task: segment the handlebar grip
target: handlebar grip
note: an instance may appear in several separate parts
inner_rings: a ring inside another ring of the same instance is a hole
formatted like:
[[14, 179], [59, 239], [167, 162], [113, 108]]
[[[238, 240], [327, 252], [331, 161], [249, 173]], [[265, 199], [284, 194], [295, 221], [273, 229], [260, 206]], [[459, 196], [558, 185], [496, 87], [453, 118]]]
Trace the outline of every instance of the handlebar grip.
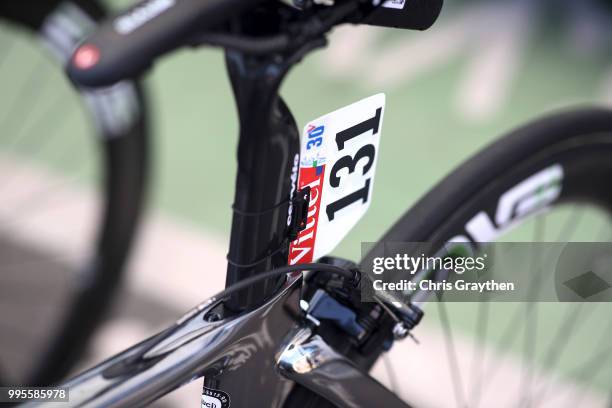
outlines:
[[89, 87], [110, 85], [120, 80], [137, 76], [150, 66], [156, 58], [182, 45], [190, 35], [199, 29], [207, 29], [226, 21], [244, 9], [252, 6], [262, 0], [146, 0], [139, 3], [115, 17], [102, 23], [95, 32], [82, 43], [74, 52], [66, 68], [68, 75], [76, 84]]

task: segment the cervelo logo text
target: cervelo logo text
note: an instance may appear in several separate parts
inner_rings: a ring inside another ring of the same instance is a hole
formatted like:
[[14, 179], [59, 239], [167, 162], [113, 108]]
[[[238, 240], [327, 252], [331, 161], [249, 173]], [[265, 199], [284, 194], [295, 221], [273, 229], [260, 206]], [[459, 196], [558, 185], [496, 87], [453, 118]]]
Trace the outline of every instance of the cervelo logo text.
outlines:
[[114, 21], [113, 26], [118, 33], [124, 35], [132, 32], [154, 18], [158, 16], [175, 4], [175, 0], [150, 0], [132, 10], [126, 14], [120, 16]]
[[[294, 155], [294, 160], [290, 179], [291, 181], [290, 198], [293, 199], [296, 188], [297, 181], [298, 177], [299, 161], [299, 154]], [[288, 227], [291, 223], [292, 219], [293, 204], [291, 200], [289, 203], [287, 223]]]
[[312, 262], [317, 229], [324, 176], [324, 165], [322, 169], [314, 167], [301, 168], [299, 176], [300, 184], [300, 190], [306, 187], [310, 187], [310, 197], [307, 218], [307, 224], [304, 230], [299, 233], [298, 238], [291, 243], [289, 254], [289, 264], [294, 265], [300, 263], [305, 263]]

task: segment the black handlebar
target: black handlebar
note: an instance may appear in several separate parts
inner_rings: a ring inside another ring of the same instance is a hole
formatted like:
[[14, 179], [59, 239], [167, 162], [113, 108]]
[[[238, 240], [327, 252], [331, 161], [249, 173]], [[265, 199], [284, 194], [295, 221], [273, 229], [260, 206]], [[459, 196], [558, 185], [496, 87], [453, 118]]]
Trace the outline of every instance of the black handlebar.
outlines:
[[[66, 68], [69, 77], [78, 85], [90, 87], [110, 85], [123, 79], [137, 76], [150, 66], [156, 58], [187, 43], [198, 33], [204, 33], [200, 37], [213, 44], [222, 45], [222, 41], [231, 46], [231, 39], [226, 35], [205, 34], [241, 13], [252, 8], [265, 0], [144, 0], [117, 16], [105, 22], [81, 45], [76, 49]], [[262, 53], [275, 48], [289, 47], [288, 38], [293, 39], [297, 47], [304, 44], [299, 42], [322, 34], [341, 22], [363, 23], [381, 26], [424, 30], [433, 24], [440, 12], [443, 0], [335, 0], [337, 4], [329, 7], [315, 5], [310, 13], [304, 13], [311, 18], [303, 21], [302, 30], [297, 34], [257, 39], [250, 42], [244, 38], [238, 44]], [[382, 5], [374, 6], [382, 1]]]
[[144, 0], [117, 16], [103, 23], [74, 53], [67, 68], [68, 74], [75, 83], [84, 86], [103, 86], [112, 84], [122, 79], [136, 76], [146, 69], [155, 58], [182, 45], [194, 31], [208, 29], [226, 21], [234, 15], [262, 1], [263, 0]]

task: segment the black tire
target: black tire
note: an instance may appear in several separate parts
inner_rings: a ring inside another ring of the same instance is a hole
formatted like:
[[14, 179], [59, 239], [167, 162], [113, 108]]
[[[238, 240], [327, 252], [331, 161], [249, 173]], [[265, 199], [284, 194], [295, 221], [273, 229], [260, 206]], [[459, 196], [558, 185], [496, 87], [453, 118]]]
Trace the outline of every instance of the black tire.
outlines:
[[380, 243], [387, 241], [428, 242], [441, 245], [454, 236], [465, 233], [464, 224], [479, 211], [485, 211], [492, 217], [501, 194], [521, 181], [549, 166], [558, 163], [563, 166], [563, 184], [560, 197], [551, 204], [556, 205], [574, 202], [587, 202], [598, 206], [607, 211], [612, 211], [612, 191], [610, 182], [612, 175], [612, 111], [594, 108], [571, 111], [550, 116], [520, 128], [495, 142], [467, 161], [431, 190], [397, 221], [381, 239]]
[[[369, 264], [369, 259], [382, 251], [384, 242], [427, 242], [438, 248], [459, 235], [476, 244], [482, 240], [466, 231], [466, 225], [475, 215], [484, 211], [491, 220], [496, 220], [495, 216], [500, 197], [509, 189], [552, 166], [562, 166], [561, 191], [555, 199], [542, 205], [554, 207], [570, 204], [588, 204], [598, 208], [608, 215], [612, 215], [612, 111], [594, 108], [586, 108], [549, 116], [520, 128], [495, 142], [468, 160], [431, 190], [400, 218], [369, 253], [364, 256], [362, 265]], [[536, 218], [538, 207], [534, 210], [517, 216], [511, 221], [519, 223]], [[451, 390], [441, 390], [441, 392], [454, 392]], [[377, 357], [383, 352], [380, 348]], [[498, 237], [503, 240], [503, 233]], [[501, 225], [495, 224], [502, 230]]]
[[[467, 161], [431, 190], [403, 215], [361, 261], [363, 266], [371, 264], [369, 259], [383, 251], [384, 242], [426, 242], [441, 246], [457, 235], [469, 236], [464, 229], [465, 223], [480, 211], [486, 211], [492, 218], [500, 195], [527, 177], [560, 162], [564, 171], [562, 193], [551, 205], [559, 205], [571, 202], [586, 202], [599, 206], [612, 215], [612, 111], [601, 109], [583, 109], [550, 116], [527, 125], [498, 140]], [[305, 388], [298, 386], [292, 390], [289, 406], [314, 408], [334, 406]], [[368, 371], [383, 352], [383, 343], [377, 349], [366, 356], [361, 356], [358, 350], [353, 349], [348, 353], [349, 357], [357, 355], [361, 367]], [[452, 390], [440, 390], [440, 392], [452, 392]]]
[[[95, 241], [90, 244], [93, 256], [83, 265], [77, 281], [72, 282], [70, 303], [66, 314], [54, 333], [50, 333], [46, 348], [30, 376], [25, 380], [19, 381], [29, 385], [44, 385], [56, 383], [66, 375], [83, 354], [91, 337], [107, 311], [119, 286], [124, 265], [136, 232], [144, 200], [148, 163], [148, 141], [147, 108], [142, 86], [138, 81], [126, 81], [102, 90], [78, 90], [90, 112], [91, 134], [98, 146], [101, 159], [99, 173], [101, 177], [99, 188], [102, 203], [95, 234]], [[40, 2], [27, 0], [22, 2], [5, 2], [0, 5], [0, 24], [4, 18], [11, 23], [23, 26], [44, 38], [52, 47], [58, 58], [55, 63], [63, 65], [80, 38], [74, 38], [74, 31], [67, 33], [71, 40], [69, 44], [56, 42], [47, 32], [54, 16], [62, 13], [62, 18], [73, 19], [73, 26], [86, 28], [105, 16], [105, 10], [95, 1], [74, 0], [67, 2], [52, 0]], [[113, 107], [116, 111], [122, 121], [113, 116]], [[53, 31], [62, 30], [60, 26], [55, 26]], [[2, 376], [5, 381], [10, 376]]]

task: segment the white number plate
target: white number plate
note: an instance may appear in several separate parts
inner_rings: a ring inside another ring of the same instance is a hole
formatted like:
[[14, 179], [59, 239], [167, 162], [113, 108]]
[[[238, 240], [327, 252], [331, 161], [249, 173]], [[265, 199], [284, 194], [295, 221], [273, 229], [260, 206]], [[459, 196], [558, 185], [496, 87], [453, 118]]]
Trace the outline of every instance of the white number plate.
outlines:
[[385, 94], [377, 94], [314, 120], [305, 126], [302, 141], [298, 182], [299, 190], [308, 186], [311, 190], [307, 226], [290, 245], [289, 264], [309, 263], [331, 252], [356, 224], [369, 208], [371, 199], [385, 104]]

